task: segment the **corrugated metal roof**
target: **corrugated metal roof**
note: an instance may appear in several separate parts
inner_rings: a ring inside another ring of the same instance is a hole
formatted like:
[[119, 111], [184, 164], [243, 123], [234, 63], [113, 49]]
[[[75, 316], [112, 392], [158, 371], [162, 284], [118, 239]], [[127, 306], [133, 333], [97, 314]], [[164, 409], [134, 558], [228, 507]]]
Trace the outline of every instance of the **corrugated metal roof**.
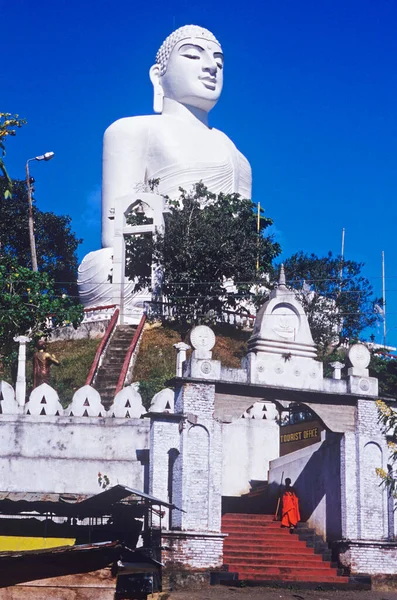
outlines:
[[76, 516], [80, 517], [99, 516], [106, 514], [114, 505], [122, 500], [133, 505], [144, 500], [151, 504], [173, 508], [178, 508], [173, 505], [140, 491], [119, 484], [94, 495], [80, 494], [62, 494], [31, 492], [0, 492], [0, 514], [17, 514], [24, 512], [52, 513], [58, 516]]
[[53, 493], [31, 492], [4, 492], [0, 491], [0, 501], [5, 500], [9, 500], [13, 502], [18, 502], [22, 501], [29, 502], [52, 502], [56, 503], [58, 502], [73, 503], [80, 502], [92, 496], [91, 495], [83, 494], [59, 494]]
[[119, 484], [96, 495], [81, 501], [78, 505], [78, 511], [88, 511], [103, 510], [113, 505], [122, 500], [135, 502], [140, 501], [143, 499], [152, 504], [163, 506], [170, 508], [177, 508], [171, 504], [137, 490]]

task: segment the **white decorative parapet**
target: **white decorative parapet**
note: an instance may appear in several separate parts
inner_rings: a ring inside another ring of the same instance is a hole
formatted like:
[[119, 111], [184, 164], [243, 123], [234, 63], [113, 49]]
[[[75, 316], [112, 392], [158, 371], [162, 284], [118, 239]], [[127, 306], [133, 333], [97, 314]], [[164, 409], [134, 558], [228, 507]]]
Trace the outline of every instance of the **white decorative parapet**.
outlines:
[[163, 412], [174, 413], [174, 391], [169, 388], [166, 388], [155, 394], [151, 402], [150, 407], [150, 412]]
[[275, 406], [270, 402], [255, 402], [252, 406], [248, 408], [246, 412], [243, 415], [244, 418], [260, 420], [267, 420], [274, 421], [278, 416], [278, 412]]
[[0, 414], [17, 414], [22, 412], [22, 408], [18, 404], [15, 397], [15, 393], [13, 387], [8, 383], [4, 381], [0, 381]]
[[75, 392], [71, 403], [66, 410], [66, 414], [69, 416], [84, 417], [82, 416], [91, 417], [103, 417], [107, 416], [107, 412], [101, 401], [100, 395], [93, 387], [86, 385]]
[[59, 397], [56, 391], [46, 383], [43, 383], [32, 391], [28, 401], [25, 406], [25, 412], [27, 415], [42, 416], [59, 416], [64, 414], [64, 409], [59, 401]]
[[142, 399], [137, 389], [136, 385], [129, 385], [131, 386], [124, 387], [116, 396], [113, 403], [109, 408], [108, 415], [112, 417], [125, 418], [140, 418], [146, 411], [142, 403]]
[[[15, 391], [9, 383], [0, 380], [0, 414], [11, 415], [16, 414], [38, 416], [101, 417], [108, 417], [138, 419], [146, 413], [139, 390], [139, 384], [135, 383], [122, 389], [116, 396], [113, 403], [107, 411], [102, 403], [99, 392], [89, 385], [84, 386], [75, 392], [71, 403], [65, 410], [61, 405], [57, 391], [48, 384], [44, 383], [37, 387], [31, 392], [28, 402], [20, 407], [15, 397]], [[154, 408], [158, 412], [173, 412], [174, 403], [172, 390], [166, 389], [154, 396], [153, 400], [158, 408]]]

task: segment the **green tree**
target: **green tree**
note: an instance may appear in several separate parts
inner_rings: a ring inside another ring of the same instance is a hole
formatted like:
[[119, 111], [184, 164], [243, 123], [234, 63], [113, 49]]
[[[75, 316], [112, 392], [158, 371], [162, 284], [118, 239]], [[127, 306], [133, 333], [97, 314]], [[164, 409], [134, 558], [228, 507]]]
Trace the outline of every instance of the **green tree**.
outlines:
[[48, 335], [51, 329], [70, 323], [77, 327], [83, 316], [83, 307], [74, 303], [66, 294], [61, 294], [56, 290], [55, 283], [47, 273], [41, 272], [34, 272], [27, 268], [21, 266], [15, 258], [2, 255], [0, 259], [0, 360], [5, 363], [11, 362], [15, 357], [15, 343], [12, 339], [18, 335], [29, 335], [33, 340], [39, 337]]
[[376, 468], [377, 475], [381, 478], [382, 482], [388, 489], [390, 494], [397, 500], [397, 480], [394, 466], [397, 461], [397, 411], [381, 400], [378, 400], [376, 404], [378, 409], [378, 419], [383, 428], [384, 433], [385, 433], [390, 453], [389, 459], [389, 463], [387, 466], [387, 470], [380, 468]]
[[372, 355], [370, 366], [371, 375], [377, 377], [379, 381], [379, 392], [382, 397], [386, 397], [397, 398], [397, 359], [389, 355], [377, 353]]
[[[40, 271], [48, 273], [49, 277], [55, 280], [58, 291], [67, 293], [77, 299], [77, 288], [76, 283], [78, 262], [77, 261], [77, 249], [82, 240], [76, 238], [70, 227], [71, 217], [42, 211], [34, 205], [33, 208], [38, 266]], [[12, 197], [4, 197], [7, 186], [7, 179], [0, 176], [0, 254], [15, 257], [22, 266], [31, 267], [31, 257], [28, 230], [28, 210], [26, 181], [14, 180]]]
[[16, 134], [17, 128], [21, 128], [26, 123], [26, 119], [20, 119], [18, 114], [4, 113], [0, 112], [0, 172], [2, 173], [5, 180], [3, 194], [6, 199], [11, 197], [11, 193], [13, 189], [13, 182], [9, 176], [4, 163], [4, 159], [6, 152], [5, 142], [8, 136], [15, 136]]
[[330, 346], [334, 348], [340, 346], [343, 342], [358, 340], [365, 330], [375, 325], [380, 317], [374, 308], [379, 299], [374, 298], [372, 285], [362, 274], [363, 263], [350, 260], [342, 260], [340, 256], [333, 256], [331, 251], [324, 258], [316, 255], [299, 252], [284, 261], [285, 271], [288, 285], [296, 289], [297, 298], [302, 304], [307, 315], [313, 337], [319, 349], [320, 357], [329, 351]]
[[[225, 309], [237, 310], [244, 301], [253, 298], [252, 286], [256, 278], [269, 271], [272, 261], [280, 252], [280, 248], [271, 235], [264, 235], [265, 230], [272, 224], [272, 220], [261, 216], [258, 235], [257, 228], [257, 216], [254, 211], [255, 206], [251, 200], [243, 199], [237, 194], [211, 194], [203, 184], [195, 184], [192, 192], [181, 191], [180, 200], [170, 203], [169, 213], [165, 214], [165, 230], [156, 235], [154, 242], [154, 261], [162, 268], [162, 293], [175, 308], [175, 319], [187, 323], [209, 321]], [[233, 280], [234, 290], [225, 288], [225, 280]], [[149, 278], [138, 277], [138, 285], [147, 285]], [[131, 279], [137, 276], [137, 272], [129, 268], [128, 273]], [[131, 266], [136, 261], [132, 257]]]

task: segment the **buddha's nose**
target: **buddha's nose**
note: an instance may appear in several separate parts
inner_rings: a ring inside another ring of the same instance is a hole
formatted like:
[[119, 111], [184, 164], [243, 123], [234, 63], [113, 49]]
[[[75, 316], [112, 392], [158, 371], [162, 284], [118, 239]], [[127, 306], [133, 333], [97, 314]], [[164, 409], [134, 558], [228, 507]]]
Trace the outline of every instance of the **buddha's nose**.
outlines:
[[203, 65], [203, 71], [209, 72], [211, 75], [215, 75], [218, 69], [216, 61], [212, 58], [208, 56]]

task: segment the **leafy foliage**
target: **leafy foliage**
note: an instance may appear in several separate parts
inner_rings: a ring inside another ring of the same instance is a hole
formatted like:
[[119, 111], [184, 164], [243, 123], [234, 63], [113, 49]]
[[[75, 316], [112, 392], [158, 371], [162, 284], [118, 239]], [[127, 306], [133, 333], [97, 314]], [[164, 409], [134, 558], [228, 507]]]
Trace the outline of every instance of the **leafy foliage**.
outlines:
[[381, 396], [396, 398], [397, 396], [397, 359], [386, 355], [377, 354], [373, 354], [371, 358], [371, 362], [369, 367], [371, 372], [371, 375], [377, 377], [379, 381], [379, 392]]
[[59, 294], [55, 287], [54, 282], [47, 273], [34, 272], [27, 268], [20, 266], [15, 258], [7, 256], [0, 256], [0, 359], [7, 362], [15, 359], [15, 343], [12, 339], [18, 335], [29, 335], [32, 339], [48, 335], [51, 329], [69, 323], [76, 327], [81, 321], [83, 316], [83, 310], [82, 306], [74, 304], [68, 296]]
[[390, 494], [397, 500], [397, 479], [395, 474], [393, 468], [397, 461], [397, 411], [392, 408], [379, 399], [376, 404], [378, 409], [378, 421], [383, 427], [384, 433], [386, 434], [387, 442], [390, 452], [388, 468], [387, 472], [381, 468], [377, 468], [376, 471], [383, 483], [389, 490]]
[[350, 260], [344, 260], [339, 256], [333, 256], [331, 252], [322, 258], [316, 255], [299, 252], [287, 259], [284, 264], [288, 285], [297, 290], [297, 298], [302, 304], [308, 318], [314, 340], [318, 346], [320, 355], [327, 353], [330, 346], [338, 346], [344, 342], [357, 340], [365, 329], [373, 326], [378, 321], [379, 317], [374, 308], [380, 301], [373, 297], [373, 289], [369, 281], [361, 274], [363, 263]]
[[5, 142], [8, 136], [15, 136], [17, 128], [23, 127], [22, 126], [27, 123], [25, 119], [20, 119], [18, 114], [4, 113], [0, 112], [0, 170], [5, 180], [5, 188], [3, 193], [6, 200], [11, 197], [13, 188], [13, 182], [9, 176], [4, 163], [4, 159], [6, 152]]
[[[152, 262], [153, 252], [153, 237], [151, 233], [141, 233], [126, 237], [125, 248], [126, 274], [130, 279], [135, 281], [135, 289], [138, 290], [146, 287], [150, 287], [151, 283]], [[136, 206], [127, 217], [127, 223], [134, 226], [149, 225], [153, 225], [153, 219], [148, 217]]]
[[[39, 270], [47, 272], [49, 277], [55, 280], [58, 291], [77, 297], [76, 279], [77, 273], [77, 247], [82, 241], [76, 238], [70, 227], [71, 220], [70, 216], [60, 216], [50, 212], [44, 212], [33, 206], [37, 255]], [[20, 264], [29, 267], [31, 263], [31, 257], [28, 230], [28, 212], [26, 182], [18, 180], [13, 180], [13, 197], [4, 198], [8, 183], [4, 177], [0, 177], [0, 253], [16, 258]]]
[[[154, 243], [154, 261], [162, 267], [162, 292], [169, 302], [176, 308], [175, 316], [178, 320], [188, 323], [210, 321], [214, 315], [226, 309], [237, 309], [243, 301], [253, 297], [252, 284], [256, 278], [269, 270], [273, 259], [280, 253], [280, 246], [273, 241], [272, 236], [265, 236], [264, 232], [272, 223], [271, 219], [260, 216], [260, 234], [257, 233], [257, 217], [254, 212], [255, 207], [251, 200], [242, 199], [238, 194], [211, 194], [203, 184], [195, 184], [192, 192], [181, 191], [180, 199], [175, 202], [170, 202], [169, 213], [165, 215], [165, 231], [157, 233]], [[233, 289], [226, 289], [225, 280], [233, 280]], [[142, 282], [147, 285], [147, 279]]]

